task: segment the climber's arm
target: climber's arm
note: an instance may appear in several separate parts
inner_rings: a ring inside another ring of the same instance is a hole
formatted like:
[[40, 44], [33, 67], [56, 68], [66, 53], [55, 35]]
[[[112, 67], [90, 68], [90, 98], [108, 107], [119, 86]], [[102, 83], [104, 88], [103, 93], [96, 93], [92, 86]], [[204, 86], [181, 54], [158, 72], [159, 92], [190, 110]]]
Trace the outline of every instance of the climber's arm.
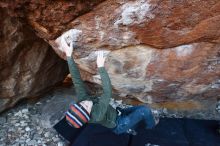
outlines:
[[107, 111], [111, 97], [112, 97], [112, 88], [110, 79], [106, 70], [104, 67], [104, 63], [105, 59], [103, 56], [103, 51], [99, 51], [101, 52], [98, 52], [97, 63], [99, 73], [101, 77], [103, 89], [103, 93], [100, 98], [99, 101], [99, 103], [94, 106], [98, 106], [95, 108], [100, 110], [97, 111], [99, 111], [95, 118], [97, 121], [101, 121], [104, 117]]
[[67, 59], [70, 73], [71, 73], [72, 80], [74, 85], [77, 96], [77, 100], [79, 101], [86, 100], [86, 99], [88, 96], [83, 82], [81, 78], [80, 73], [75, 62], [71, 56], [67, 56]]
[[112, 88], [110, 79], [108, 74], [104, 66], [105, 61], [106, 57], [104, 57], [104, 52], [102, 51], [98, 51], [97, 62], [98, 70], [101, 77], [103, 89], [103, 93], [100, 100], [104, 102], [105, 104], [109, 104], [109, 102], [108, 102], [110, 99], [112, 95]]
[[73, 45], [71, 42], [70, 45], [67, 44], [63, 36], [61, 38], [61, 44], [64, 51], [66, 53], [68, 65], [69, 66], [69, 70], [71, 74], [72, 79], [75, 89], [77, 96], [77, 100], [79, 101], [86, 100], [87, 96], [88, 98], [87, 94], [84, 84], [81, 78], [80, 73], [76, 64], [73, 58], [72, 59]]
[[103, 89], [103, 93], [100, 98], [99, 101], [99, 103], [95, 106], [98, 106], [99, 112], [99, 113], [96, 118], [99, 121], [101, 121], [104, 117], [107, 111], [110, 101], [110, 100], [112, 96], [112, 88], [110, 80], [108, 74], [105, 69], [106, 68], [102, 67], [100, 69], [99, 67], [99, 72], [101, 76], [102, 83]]

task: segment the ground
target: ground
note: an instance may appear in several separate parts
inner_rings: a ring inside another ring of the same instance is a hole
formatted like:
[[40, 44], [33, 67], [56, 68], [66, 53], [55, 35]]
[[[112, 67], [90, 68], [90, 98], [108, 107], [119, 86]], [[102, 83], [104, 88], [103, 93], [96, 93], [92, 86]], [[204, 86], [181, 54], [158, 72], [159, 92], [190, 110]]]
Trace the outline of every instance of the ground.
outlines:
[[[58, 137], [57, 133], [52, 127], [58, 120], [63, 114], [66, 105], [63, 105], [63, 103], [71, 100], [71, 96], [64, 97], [60, 95], [66, 95], [62, 93], [65, 92], [69, 95], [72, 90], [67, 91], [64, 89], [57, 89], [51, 92], [40, 99], [37, 103], [33, 102], [27, 102], [27, 101], [19, 103], [16, 107], [12, 109], [7, 111], [0, 115], [0, 146], [22, 146], [31, 145], [54, 146], [62, 146], [66, 145], [64, 141]], [[55, 112], [52, 110], [57, 110], [61, 112]], [[57, 104], [56, 106], [53, 104]]]

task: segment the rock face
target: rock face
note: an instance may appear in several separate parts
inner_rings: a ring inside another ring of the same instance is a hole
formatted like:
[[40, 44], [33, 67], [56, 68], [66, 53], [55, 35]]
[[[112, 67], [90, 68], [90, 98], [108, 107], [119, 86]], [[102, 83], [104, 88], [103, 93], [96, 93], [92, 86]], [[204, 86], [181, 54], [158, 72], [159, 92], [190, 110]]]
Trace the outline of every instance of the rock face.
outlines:
[[[165, 107], [170, 110], [185, 114], [190, 117], [205, 118], [210, 119], [219, 117], [215, 112], [216, 103], [220, 96], [220, 10], [220, 1], [190, 1], [157, 1], [138, 0], [121, 3], [118, 1], [107, 1], [98, 6], [95, 10], [74, 20], [71, 24], [75, 31], [82, 32], [78, 34], [78, 39], [75, 45], [79, 48], [75, 50], [75, 54], [78, 58], [78, 63], [82, 70], [93, 74], [92, 78], [86, 75], [85, 79], [90, 81], [99, 83], [95, 70], [95, 55], [94, 51], [98, 49], [104, 49], [109, 54], [106, 64], [107, 69], [110, 75], [113, 87], [123, 96], [134, 97], [145, 103], [150, 103], [157, 107]], [[54, 49], [58, 48], [59, 44], [59, 37], [55, 42]], [[206, 115], [201, 113], [211, 113]], [[208, 7], [205, 10], [203, 6]]]
[[2, 18], [0, 24], [0, 47], [1, 45], [0, 54], [0, 112], [12, 106], [20, 100], [24, 98], [33, 97], [38, 95], [46, 90], [50, 87], [63, 80], [68, 72], [66, 62], [61, 59], [56, 55], [51, 47], [45, 42], [41, 39], [37, 37], [31, 29], [24, 26], [20, 21], [15, 18], [10, 18], [5, 9], [0, 9], [0, 17]]
[[[9, 2], [2, 3], [2, 6], [12, 10], [9, 14], [20, 14], [26, 21], [37, 33], [41, 37], [48, 41], [57, 53], [63, 58], [65, 58], [59, 48], [59, 35], [69, 29], [73, 29], [79, 32], [74, 44], [76, 48], [74, 55], [79, 66], [82, 71], [83, 78], [89, 81], [98, 83], [100, 82], [96, 75], [95, 54], [95, 50], [106, 50], [107, 57], [106, 67], [110, 75], [113, 87], [122, 97], [134, 97], [145, 103], [152, 103], [152, 106], [159, 107], [165, 107], [172, 111], [176, 111], [190, 117], [192, 115], [198, 118], [215, 119], [220, 117], [215, 112], [216, 101], [220, 99], [220, 4], [219, 0], [162, 0], [133, 0], [129, 1], [111, 0], [81, 3], [77, 1], [61, 2], [69, 10], [71, 4], [75, 8], [75, 12], [59, 9], [51, 8], [52, 4], [45, 3], [37, 4], [32, 1], [19, 5], [20, 8], [26, 6], [25, 11], [16, 7]], [[210, 113], [210, 117], [204, 116], [203, 112]], [[77, 3], [80, 3], [83, 7], [77, 7]], [[45, 11], [41, 9], [44, 5]], [[30, 10], [36, 7], [33, 12]], [[55, 0], [55, 4], [60, 3]], [[51, 19], [57, 21], [47, 21]], [[90, 3], [90, 7], [86, 7]]]
[[12, 16], [19, 17], [24, 19], [35, 29], [38, 36], [45, 39], [50, 40], [57, 37], [64, 31], [69, 29], [68, 24], [73, 20], [79, 16], [87, 12], [104, 0], [90, 0], [84, 1], [80, 0], [68, 1], [53, 0], [55, 1], [47, 0], [19, 0], [13, 1], [15, 0], [4, 1], [0, 0], [0, 6], [8, 9], [10, 15]]

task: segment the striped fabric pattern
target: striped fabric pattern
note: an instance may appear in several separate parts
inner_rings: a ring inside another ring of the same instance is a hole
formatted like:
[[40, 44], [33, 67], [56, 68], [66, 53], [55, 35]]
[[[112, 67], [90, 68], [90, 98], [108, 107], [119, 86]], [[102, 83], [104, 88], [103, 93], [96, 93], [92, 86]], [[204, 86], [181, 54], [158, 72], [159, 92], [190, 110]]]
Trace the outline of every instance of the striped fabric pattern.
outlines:
[[76, 128], [80, 128], [81, 127], [90, 120], [89, 114], [85, 109], [83, 106], [78, 103], [74, 104], [70, 104], [70, 106], [67, 112], [66, 113], [66, 119], [68, 123], [72, 126]]

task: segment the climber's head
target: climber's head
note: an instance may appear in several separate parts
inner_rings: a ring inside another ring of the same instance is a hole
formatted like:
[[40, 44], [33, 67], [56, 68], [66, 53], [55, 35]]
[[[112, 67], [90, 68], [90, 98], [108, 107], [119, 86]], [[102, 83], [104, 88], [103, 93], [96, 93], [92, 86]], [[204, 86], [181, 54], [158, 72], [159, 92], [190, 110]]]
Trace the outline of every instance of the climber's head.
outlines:
[[92, 101], [88, 100], [83, 100], [85, 101], [81, 101], [79, 104], [83, 106], [86, 111], [90, 114], [92, 109], [93, 103]]
[[78, 103], [71, 103], [70, 106], [69, 110], [66, 113], [66, 119], [68, 123], [72, 126], [76, 128], [80, 128], [81, 127], [86, 123], [88, 123], [90, 119], [90, 115], [93, 104], [93, 102], [88, 100], [83, 100], [85, 101], [82, 101]]

